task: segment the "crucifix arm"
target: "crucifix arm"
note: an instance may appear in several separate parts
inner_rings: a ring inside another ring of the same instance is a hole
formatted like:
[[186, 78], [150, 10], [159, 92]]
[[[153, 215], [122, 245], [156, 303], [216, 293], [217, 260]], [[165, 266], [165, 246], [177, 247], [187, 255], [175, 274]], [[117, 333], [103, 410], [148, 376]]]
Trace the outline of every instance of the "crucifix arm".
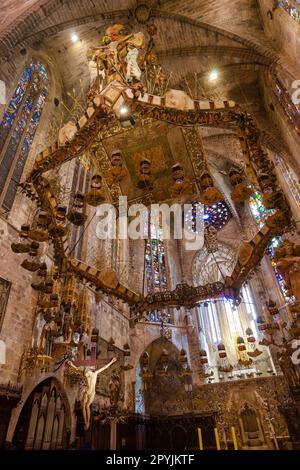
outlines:
[[117, 361], [117, 358], [113, 358], [110, 362], [101, 368], [97, 371], [96, 372], [97, 375], [105, 370], [111, 366], [111, 365]]
[[69, 360], [65, 363], [70, 367], [71, 367], [75, 370], [77, 371], [80, 369], [74, 365], [71, 360]]

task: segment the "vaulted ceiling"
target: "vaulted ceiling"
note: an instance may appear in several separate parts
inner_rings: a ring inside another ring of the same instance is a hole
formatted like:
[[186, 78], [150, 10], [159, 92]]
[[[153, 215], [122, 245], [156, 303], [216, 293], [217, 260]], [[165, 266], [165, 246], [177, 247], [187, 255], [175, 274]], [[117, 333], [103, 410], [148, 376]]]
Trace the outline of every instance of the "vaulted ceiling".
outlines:
[[[259, 88], [259, 72], [276, 60], [276, 55], [264, 37], [256, 1], [252, 0], [210, 0], [188, 0], [184, 2], [176, 0], [148, 0], [152, 7], [150, 21], [155, 23], [158, 29], [155, 39], [155, 44], [159, 59], [167, 73], [173, 73], [170, 82], [171, 87], [189, 88], [197, 98], [205, 95], [212, 99], [231, 99], [255, 108], [260, 101]], [[85, 91], [89, 87], [89, 76], [86, 55], [88, 48], [98, 45], [107, 25], [119, 21], [124, 23], [132, 30], [146, 30], [144, 26], [138, 23], [134, 15], [134, 9], [137, 4], [137, 0], [67, 0], [28, 0], [24, 2], [13, 0], [4, 0], [1, 10], [2, 14], [0, 25], [0, 61], [7, 61], [3, 68], [7, 70], [6, 75], [16, 73], [13, 58], [18, 50], [25, 54], [30, 50], [43, 51], [53, 63], [55, 69], [59, 70], [65, 91], [78, 88], [80, 80]], [[212, 68], [219, 68], [220, 76], [216, 82], [210, 83], [207, 79], [207, 75]], [[81, 40], [74, 44], [70, 37], [74, 30]], [[182, 68], [183, 57], [185, 62]]]
[[[171, 75], [170, 84], [171, 88], [182, 88], [195, 98], [230, 99], [247, 106], [247, 111], [264, 113], [259, 85], [262, 72], [278, 59], [276, 53], [264, 35], [256, 0], [184, 0], [147, 0], [152, 6], [150, 22], [154, 22], [158, 29], [155, 39], [155, 47], [164, 70]], [[138, 0], [64, 0], [27, 0], [22, 2], [15, 0], [4, 0], [1, 5], [0, 36], [0, 73], [6, 78], [17, 75], [31, 53], [44, 54], [59, 77], [66, 99], [66, 92], [75, 88], [77, 93], [82, 84], [84, 92], [88, 89], [90, 79], [86, 54], [89, 48], [100, 44], [100, 40], [107, 26], [116, 22], [123, 22], [132, 31], [142, 31], [146, 33], [146, 26], [138, 22], [133, 12]], [[209, 70], [218, 68], [219, 76], [215, 82], [208, 81]], [[74, 44], [71, 40], [71, 35], [75, 30], [80, 40]]]

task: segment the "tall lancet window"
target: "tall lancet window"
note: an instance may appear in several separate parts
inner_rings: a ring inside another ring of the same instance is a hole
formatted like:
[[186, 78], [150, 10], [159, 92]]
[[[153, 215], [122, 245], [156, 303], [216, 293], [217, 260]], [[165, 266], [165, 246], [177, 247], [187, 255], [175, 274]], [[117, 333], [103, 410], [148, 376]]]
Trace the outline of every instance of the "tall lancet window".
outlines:
[[[288, 290], [286, 283], [282, 276], [277, 269], [275, 258], [275, 251], [282, 241], [282, 237], [274, 237], [269, 244], [267, 251], [268, 256], [269, 256], [276, 279], [281, 293], [286, 302], [290, 302], [293, 301], [293, 298], [289, 297]], [[263, 204], [261, 195], [259, 193], [255, 193], [249, 200], [250, 208], [252, 214], [260, 229], [265, 223], [267, 218], [274, 213], [274, 210], [267, 210]]]
[[[144, 232], [146, 237], [145, 242], [145, 281], [144, 285], [147, 295], [166, 290], [168, 286], [167, 281], [165, 250], [161, 226], [150, 223], [147, 219], [145, 222]], [[156, 310], [148, 313], [148, 320], [158, 322], [173, 323], [173, 313], [168, 309], [163, 310]]]
[[295, 173], [285, 161], [284, 159], [277, 155], [275, 157], [275, 164], [277, 167], [280, 173], [284, 178], [284, 179], [293, 198], [298, 208], [300, 208], [300, 188], [299, 181]]
[[44, 65], [37, 60], [33, 60], [25, 68], [22, 74], [13, 96], [7, 108], [0, 126], [0, 204], [5, 211], [9, 211], [13, 204], [16, 192], [17, 185], [20, 181], [33, 139], [39, 122], [46, 98], [48, 85], [48, 76]]
[[[257, 375], [273, 373], [269, 352], [267, 348], [259, 346], [259, 333], [256, 320], [261, 313], [255, 302], [250, 281], [249, 285], [244, 285], [240, 292], [241, 301], [237, 307], [225, 298], [213, 299], [208, 299], [200, 303], [197, 308], [200, 331], [200, 346], [206, 351], [209, 365], [214, 374], [214, 380], [228, 380], [252, 377]], [[232, 274], [236, 261], [236, 253], [228, 246], [219, 244], [217, 252], [211, 253], [204, 247], [196, 256], [193, 263], [193, 281], [195, 286], [200, 286], [219, 281], [224, 281], [225, 277]]]

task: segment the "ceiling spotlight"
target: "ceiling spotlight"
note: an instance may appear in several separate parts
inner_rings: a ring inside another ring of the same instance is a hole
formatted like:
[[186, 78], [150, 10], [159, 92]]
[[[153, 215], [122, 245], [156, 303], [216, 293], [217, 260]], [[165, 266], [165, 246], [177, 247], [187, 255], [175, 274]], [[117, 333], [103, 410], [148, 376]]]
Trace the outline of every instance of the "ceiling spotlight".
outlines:
[[71, 34], [71, 39], [73, 43], [76, 43], [79, 39], [78, 35], [74, 32], [74, 33]]
[[122, 105], [124, 106], [121, 106], [119, 110], [120, 114], [124, 116], [125, 115], [129, 113], [129, 109], [126, 105]]
[[209, 80], [212, 81], [216, 80], [218, 77], [218, 71], [216, 70], [212, 70], [209, 75]]

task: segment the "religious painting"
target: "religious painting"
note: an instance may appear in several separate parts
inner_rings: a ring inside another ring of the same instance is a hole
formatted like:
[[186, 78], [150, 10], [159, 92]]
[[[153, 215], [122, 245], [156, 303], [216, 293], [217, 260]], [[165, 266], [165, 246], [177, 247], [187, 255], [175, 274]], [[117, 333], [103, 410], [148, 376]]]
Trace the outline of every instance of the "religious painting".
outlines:
[[2, 278], [0, 278], [0, 332], [2, 327], [2, 326], [6, 309], [8, 301], [10, 291], [11, 287], [11, 282], [8, 281]]

